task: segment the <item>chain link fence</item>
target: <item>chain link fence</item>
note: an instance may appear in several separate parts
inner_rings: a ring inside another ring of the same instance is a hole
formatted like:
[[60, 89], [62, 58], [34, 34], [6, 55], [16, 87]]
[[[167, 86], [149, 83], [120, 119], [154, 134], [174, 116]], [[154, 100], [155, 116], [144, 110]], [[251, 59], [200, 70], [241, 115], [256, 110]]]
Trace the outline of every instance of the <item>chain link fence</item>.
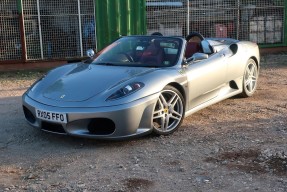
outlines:
[[263, 44], [276, 43], [283, 43], [284, 37], [284, 23], [287, 22], [284, 16], [284, 0], [278, 0], [268, 1], [260, 0], [262, 1], [257, 0], [246, 5], [242, 6], [241, 13], [241, 29], [240, 38], [253, 41], [259, 43]]
[[42, 59], [49, 59], [82, 57], [87, 49], [96, 47], [95, 28], [94, 0], [23, 0], [24, 21], [27, 53], [27, 60]]
[[[75, 58], [84, 56], [87, 49], [96, 47], [95, 22], [95, 0], [22, 0], [22, 5], [18, 5], [20, 1], [0, 0], [0, 61], [19, 60], [23, 60], [23, 50], [26, 50], [27, 60], [35, 60], [67, 58]], [[285, 0], [207, 0], [203, 1], [199, 0], [146, 0], [147, 10], [147, 33], [160, 32], [165, 35], [186, 36], [193, 31], [197, 31], [208, 37], [228, 37], [243, 40], [248, 40], [262, 44], [286, 44], [284, 26], [287, 21], [284, 15], [287, 5], [284, 4]], [[18, 6], [22, 6], [24, 19], [24, 31], [20, 27], [21, 19]], [[25, 36], [26, 47], [20, 43]]]
[[201, 33], [207, 37], [226, 37], [244, 40], [248, 40], [262, 44], [277, 43], [284, 43], [284, 23], [286, 22], [286, 18], [284, 18], [284, 8], [285, 10], [284, 0], [208, 0], [204, 1], [198, 0], [147, 0], [147, 33], [150, 34], [157, 31], [165, 35], [186, 36], [192, 31], [196, 31]]
[[17, 10], [17, 5], [15, 1], [7, 0], [1, 0], [0, 3], [0, 41], [1, 39], [0, 46], [0, 60], [16, 60], [21, 59], [22, 54], [21, 56], [22, 51], [21, 46], [21, 38], [20, 33], [19, 18]]
[[188, 16], [187, 11], [186, 3], [183, 1], [169, 0], [171, 1], [155, 1], [147, 0], [146, 4], [147, 14], [146, 12], [147, 18], [147, 34], [151, 34], [155, 32], [159, 32], [163, 34], [168, 36], [169, 35], [182, 36], [183, 34], [184, 27], [186, 26], [187, 16]]

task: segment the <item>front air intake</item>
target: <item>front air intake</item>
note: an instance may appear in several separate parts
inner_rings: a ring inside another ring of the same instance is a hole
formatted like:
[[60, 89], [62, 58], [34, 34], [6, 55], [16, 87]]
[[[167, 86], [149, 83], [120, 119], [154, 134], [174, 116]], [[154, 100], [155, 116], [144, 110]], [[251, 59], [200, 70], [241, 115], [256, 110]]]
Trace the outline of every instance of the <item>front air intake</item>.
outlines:
[[46, 122], [47, 121], [42, 121], [42, 130], [55, 133], [64, 134], [66, 133], [62, 125], [61, 124]]
[[99, 135], [108, 135], [112, 134], [115, 130], [115, 125], [113, 121], [109, 119], [103, 118], [94, 118], [96, 119], [92, 119], [88, 125], [88, 129], [90, 134]]
[[32, 124], [34, 124], [36, 121], [36, 119], [32, 112], [26, 107], [24, 106], [23, 105], [23, 109], [25, 117], [27, 120], [28, 121]]

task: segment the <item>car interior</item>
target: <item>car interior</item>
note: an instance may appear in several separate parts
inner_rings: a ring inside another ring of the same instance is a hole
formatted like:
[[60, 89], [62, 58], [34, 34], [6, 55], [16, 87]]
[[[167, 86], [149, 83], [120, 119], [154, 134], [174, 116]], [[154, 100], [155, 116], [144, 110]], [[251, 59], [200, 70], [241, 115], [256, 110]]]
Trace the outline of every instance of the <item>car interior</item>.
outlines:
[[171, 66], [175, 63], [177, 58], [179, 54], [178, 46], [178, 42], [174, 41], [170, 41], [161, 39], [153, 39], [150, 43], [149, 45], [137, 45], [135, 49], [136, 49], [134, 54], [133, 55], [134, 59], [135, 57], [135, 62], [138, 62], [150, 65]]
[[194, 32], [190, 33], [186, 38], [187, 41], [185, 53], [185, 58], [188, 59], [195, 55], [197, 53], [203, 53], [207, 54], [207, 57], [217, 52], [218, 52], [224, 48], [230, 43], [230, 45], [229, 47], [233, 54], [234, 54], [237, 52], [238, 48], [237, 44], [235, 44], [232, 42], [228, 42], [228, 40], [222, 40], [222, 42], [219, 41], [211, 38], [205, 39], [201, 34], [196, 32]]

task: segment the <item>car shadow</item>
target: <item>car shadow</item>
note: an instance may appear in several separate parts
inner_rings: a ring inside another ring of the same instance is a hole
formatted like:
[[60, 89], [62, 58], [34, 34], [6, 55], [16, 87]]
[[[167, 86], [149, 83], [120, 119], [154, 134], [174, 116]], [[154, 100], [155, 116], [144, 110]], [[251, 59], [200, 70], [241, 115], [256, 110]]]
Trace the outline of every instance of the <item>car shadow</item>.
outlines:
[[1, 108], [0, 117], [0, 122], [2, 122], [2, 129], [0, 129], [0, 141], [2, 148], [7, 148], [4, 146], [11, 145], [19, 145], [23, 148], [28, 147], [32, 145], [37, 148], [37, 147], [49, 145], [50, 148], [54, 147], [56, 148], [60, 146], [64, 149], [65, 148], [70, 149], [71, 147], [76, 149], [85, 147], [94, 148], [98, 148], [106, 146], [113, 147], [122, 147], [133, 143], [133, 145], [146, 139], [156, 137], [153, 135], [145, 136], [137, 138], [124, 139], [118, 140], [111, 140], [95, 139], [83, 138], [66, 135], [62, 135], [51, 133], [45, 132], [31, 126], [26, 122], [22, 108], [22, 103], [20, 95], [15, 97], [10, 97], [0, 98], [0, 104]]

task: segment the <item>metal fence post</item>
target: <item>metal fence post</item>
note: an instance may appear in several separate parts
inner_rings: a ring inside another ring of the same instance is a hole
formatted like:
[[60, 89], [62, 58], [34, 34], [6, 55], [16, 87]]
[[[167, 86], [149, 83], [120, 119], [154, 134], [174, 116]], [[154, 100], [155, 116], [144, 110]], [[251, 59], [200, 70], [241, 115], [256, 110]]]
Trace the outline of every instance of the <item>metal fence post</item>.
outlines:
[[237, 3], [237, 22], [236, 26], [237, 24], [236, 29], [236, 38], [239, 39], [240, 27], [240, 0], [238, 0]]
[[284, 27], [283, 33], [285, 33], [285, 35], [283, 35], [284, 40], [283, 41], [286, 47], [287, 45], [287, 0], [285, 0], [284, 5], [285, 5], [284, 16], [283, 22], [286, 24], [282, 27]]
[[40, 7], [39, 0], [37, 0], [37, 11], [38, 19], [39, 33], [40, 43], [41, 55], [41, 59], [44, 59], [43, 48], [42, 32], [41, 23], [40, 11]]
[[95, 24], [95, 33], [94, 31], [95, 35], [95, 49], [97, 53], [98, 51], [98, 47], [97, 32], [97, 21], [96, 23], [97, 19], [96, 16], [97, 18], [96, 13], [96, 0], [94, 0], [94, 14], [95, 20], [94, 18]]
[[189, 0], [187, 0], [187, 18], [186, 29], [187, 27], [186, 33], [188, 33], [184, 35], [188, 35], [190, 32], [190, 4]]
[[83, 57], [83, 48], [82, 33], [82, 28], [81, 13], [81, 9], [80, 0], [78, 0], [78, 14], [79, 28], [80, 41], [80, 45], [81, 57]]

